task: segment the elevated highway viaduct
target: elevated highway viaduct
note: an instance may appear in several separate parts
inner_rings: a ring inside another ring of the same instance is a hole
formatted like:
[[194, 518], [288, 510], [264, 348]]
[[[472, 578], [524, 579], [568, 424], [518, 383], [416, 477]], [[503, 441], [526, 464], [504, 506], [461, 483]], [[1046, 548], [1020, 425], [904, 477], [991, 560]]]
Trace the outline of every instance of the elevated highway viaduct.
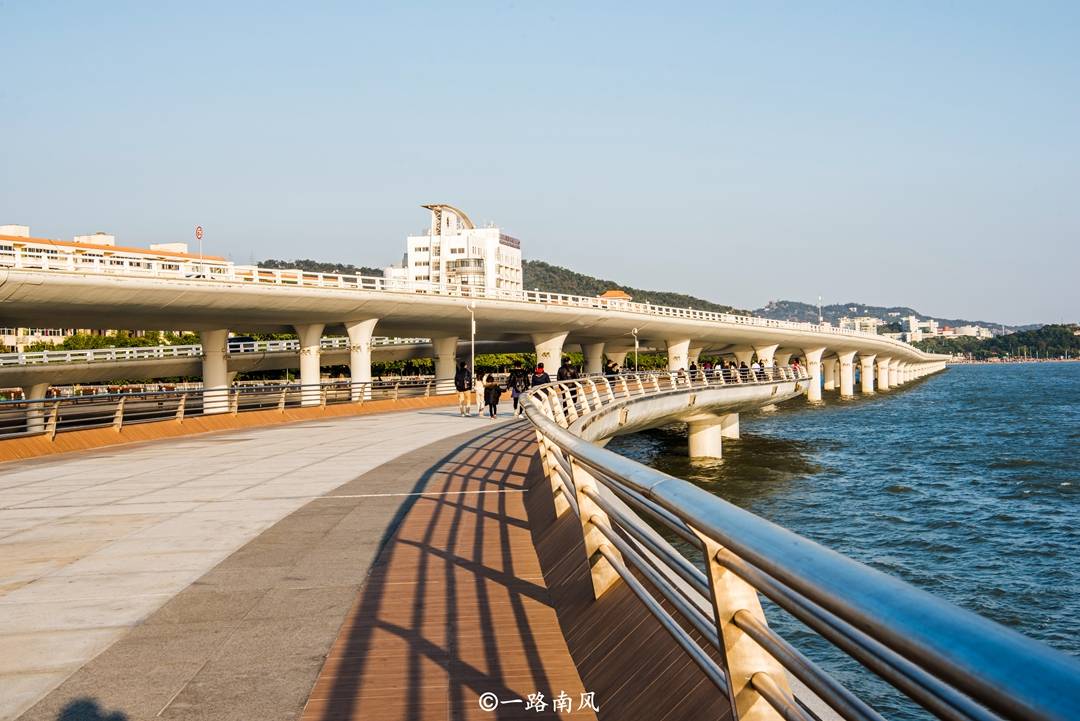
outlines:
[[604, 356], [622, 364], [635, 347], [666, 349], [670, 370], [687, 369], [702, 353], [723, 354], [748, 362], [755, 357], [767, 368], [798, 357], [811, 376], [806, 391], [809, 401], [820, 402], [822, 390], [838, 389], [842, 396], [854, 395], [855, 365], [861, 366], [861, 391], [885, 390], [944, 368], [945, 356], [928, 354], [895, 339], [823, 326], [538, 291], [515, 292], [476, 288], [468, 295], [436, 287], [353, 276], [274, 271], [232, 266], [210, 279], [181, 264], [111, 261], [111, 265], [74, 266], [43, 255], [19, 254], [1, 259], [0, 319], [38, 326], [150, 329], [181, 328], [198, 330], [202, 341], [201, 373], [206, 390], [226, 389], [231, 369], [227, 341], [229, 332], [294, 332], [299, 336], [298, 361], [302, 385], [317, 386], [323, 361], [322, 336], [331, 330], [348, 336], [348, 366], [356, 386], [370, 382], [374, 335], [430, 338], [438, 379], [452, 378], [460, 342], [470, 336], [470, 319], [475, 317], [477, 340], [530, 347], [549, 368], [556, 366], [565, 347], [580, 346], [586, 358], [586, 372], [600, 372]]

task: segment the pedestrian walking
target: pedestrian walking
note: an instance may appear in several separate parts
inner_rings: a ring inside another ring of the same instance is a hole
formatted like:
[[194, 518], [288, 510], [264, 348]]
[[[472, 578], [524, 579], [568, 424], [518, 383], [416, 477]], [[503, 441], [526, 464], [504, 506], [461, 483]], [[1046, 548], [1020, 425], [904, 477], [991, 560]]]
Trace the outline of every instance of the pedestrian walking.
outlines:
[[516, 417], [519, 413], [519, 401], [520, 395], [530, 388], [530, 380], [528, 372], [523, 368], [523, 364], [521, 360], [515, 360], [507, 380], [507, 389], [511, 392], [514, 414]]
[[537, 364], [531, 380], [531, 385], [534, 387], [550, 383], [551, 379], [549, 375], [545, 370], [544, 363], [541, 362]]
[[494, 378], [493, 374], [488, 374], [485, 379], [484, 384], [484, 399], [490, 418], [494, 420], [497, 414], [497, 407], [502, 393], [502, 389], [500, 385]]
[[461, 362], [455, 374], [454, 382], [458, 397], [460, 414], [462, 417], [471, 415], [469, 408], [470, 404], [469, 399], [469, 394], [474, 387], [472, 374], [465, 362]]

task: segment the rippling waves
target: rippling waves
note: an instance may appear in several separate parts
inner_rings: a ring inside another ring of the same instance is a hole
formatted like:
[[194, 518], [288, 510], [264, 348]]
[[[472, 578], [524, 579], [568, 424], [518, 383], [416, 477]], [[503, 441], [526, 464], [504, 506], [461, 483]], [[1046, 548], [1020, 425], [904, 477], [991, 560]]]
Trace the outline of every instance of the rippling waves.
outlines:
[[[826, 392], [826, 405], [812, 408], [801, 399], [741, 417], [742, 440], [725, 442], [723, 461], [689, 462], [684, 425], [613, 439], [608, 448], [690, 481], [716, 495], [838, 551], [1074, 655], [1080, 652], [1080, 363], [1045, 363], [1021, 365], [960, 366], [893, 392], [846, 401]], [[773, 606], [765, 608], [771, 624], [892, 719], [923, 718], [878, 682]]]

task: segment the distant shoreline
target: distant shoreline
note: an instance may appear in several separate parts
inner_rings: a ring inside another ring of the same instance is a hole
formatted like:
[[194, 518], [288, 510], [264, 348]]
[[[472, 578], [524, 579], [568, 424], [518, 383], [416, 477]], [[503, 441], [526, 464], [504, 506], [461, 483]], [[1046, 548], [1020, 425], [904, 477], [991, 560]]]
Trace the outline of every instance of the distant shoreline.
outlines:
[[1038, 359], [1032, 358], [1030, 359], [1009, 359], [1005, 360], [1001, 359], [976, 360], [960, 359], [954, 359], [946, 361], [946, 365], [989, 365], [1012, 364], [1045, 363], [1065, 363], [1080, 362], [1080, 358], [1040, 358]]

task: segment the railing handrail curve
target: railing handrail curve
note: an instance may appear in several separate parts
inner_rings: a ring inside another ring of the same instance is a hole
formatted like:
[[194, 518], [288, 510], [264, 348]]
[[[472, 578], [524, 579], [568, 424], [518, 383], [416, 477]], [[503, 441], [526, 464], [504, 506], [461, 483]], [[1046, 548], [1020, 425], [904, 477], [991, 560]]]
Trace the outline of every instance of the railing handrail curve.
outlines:
[[[552, 416], [552, 393], [567, 403], [566, 383], [555, 383], [530, 390], [523, 408], [527, 418], [549, 444], [588, 469], [599, 480], [614, 479], [659, 506], [797, 595], [859, 630], [980, 705], [1010, 719], [1061, 721], [1080, 718], [1080, 661], [809, 540], [738, 507], [690, 483], [648, 467], [581, 438]], [[981, 718], [976, 704], [960, 708], [972, 718]], [[620, 400], [633, 402], [633, 394]]]

